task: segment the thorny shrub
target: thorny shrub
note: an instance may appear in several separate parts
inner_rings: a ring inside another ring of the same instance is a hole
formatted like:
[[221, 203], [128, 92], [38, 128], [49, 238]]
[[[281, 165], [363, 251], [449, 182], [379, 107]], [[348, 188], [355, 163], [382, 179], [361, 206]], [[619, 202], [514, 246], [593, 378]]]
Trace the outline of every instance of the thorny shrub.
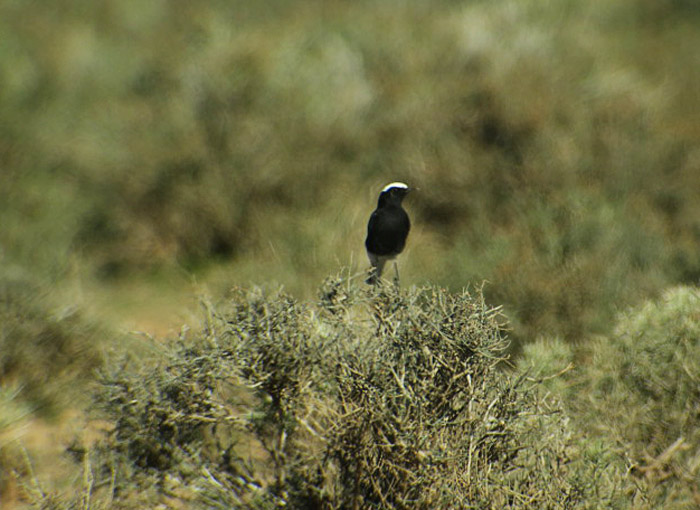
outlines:
[[346, 275], [326, 280], [315, 303], [300, 303], [282, 292], [235, 289], [227, 305], [206, 307], [204, 331], [194, 338], [181, 337], [156, 364], [112, 363], [103, 375], [99, 407], [115, 428], [92, 453], [101, 469], [96, 486], [109, 484], [115, 501], [168, 495], [210, 507], [358, 509], [363, 508], [592, 508], [608, 500], [613, 490], [600, 467], [579, 458], [567, 421], [555, 403], [542, 399], [527, 378], [504, 369], [505, 341], [499, 309], [486, 306], [480, 292], [451, 294], [436, 286], [403, 290], [387, 285], [373, 289], [356, 284], [357, 278]]

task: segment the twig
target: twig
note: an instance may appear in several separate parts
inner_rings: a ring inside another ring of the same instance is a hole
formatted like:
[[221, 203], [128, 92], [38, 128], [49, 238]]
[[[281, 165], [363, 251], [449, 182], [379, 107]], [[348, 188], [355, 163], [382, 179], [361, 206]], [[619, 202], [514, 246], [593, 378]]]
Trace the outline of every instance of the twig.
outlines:
[[671, 459], [684, 445], [685, 439], [681, 436], [656, 457], [652, 459], [650, 463], [646, 466], [638, 466], [637, 469], [641, 472], [645, 474], [659, 470], [664, 465], [668, 463]]
[[39, 494], [42, 499], [46, 497], [37, 478], [32, 464], [28, 453], [25, 447], [21, 445], [21, 450], [26, 464], [33, 484], [36, 490]]
[[557, 378], [561, 376], [575, 367], [572, 361], [569, 364], [557, 373], [555, 374], [538, 378], [526, 377], [526, 379], [530, 382], [540, 383]]
[[90, 510], [92, 488], [93, 490], [93, 478], [91, 474], [90, 464], [89, 459], [89, 451], [85, 451], [84, 458], [83, 481], [84, 487], [83, 510]]

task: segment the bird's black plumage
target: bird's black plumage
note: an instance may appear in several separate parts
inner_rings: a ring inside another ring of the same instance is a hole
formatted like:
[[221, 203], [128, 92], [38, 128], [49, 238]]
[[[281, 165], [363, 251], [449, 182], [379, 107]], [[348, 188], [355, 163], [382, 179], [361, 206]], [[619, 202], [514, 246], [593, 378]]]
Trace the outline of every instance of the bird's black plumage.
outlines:
[[371, 283], [376, 283], [382, 272], [386, 262], [394, 258], [403, 251], [410, 228], [410, 220], [402, 205], [403, 199], [412, 189], [402, 183], [393, 183], [386, 186], [379, 195], [377, 207], [370, 217], [368, 224], [365, 245], [372, 268], [372, 273], [367, 281]]

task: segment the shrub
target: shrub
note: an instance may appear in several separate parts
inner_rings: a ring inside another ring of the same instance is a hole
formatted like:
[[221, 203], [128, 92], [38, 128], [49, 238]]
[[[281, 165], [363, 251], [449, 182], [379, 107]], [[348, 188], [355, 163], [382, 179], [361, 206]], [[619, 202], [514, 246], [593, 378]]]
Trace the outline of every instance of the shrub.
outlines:
[[299, 508], [592, 508], [614, 499], [614, 483], [602, 464], [586, 460], [576, 451], [576, 440], [557, 405], [540, 397], [525, 377], [500, 370], [507, 342], [502, 335], [499, 310], [486, 306], [479, 292], [451, 294], [435, 286], [402, 290], [387, 286], [372, 290], [357, 285], [356, 278], [340, 277], [326, 280], [315, 303], [302, 303], [281, 292], [235, 289], [227, 306], [206, 307], [204, 331], [193, 338], [181, 337], [155, 364], [111, 363], [105, 369], [97, 406], [114, 425], [112, 433], [95, 450], [101, 483], [111, 482], [117, 502], [167, 495], [214, 508], [272, 508], [279, 505]]
[[6, 264], [0, 270], [0, 500], [11, 499], [20, 492], [17, 481], [30, 479], [28, 471], [29, 461], [25, 462], [19, 442], [26, 432], [26, 426], [33, 417], [54, 418], [69, 407], [74, 408], [89, 404], [89, 399], [78, 398], [101, 360], [97, 344], [99, 330], [80, 315], [75, 308], [57, 307], [45, 288], [24, 272]]
[[697, 288], [679, 287], [667, 291], [660, 300], [645, 303], [620, 316], [612, 334], [585, 344], [577, 352], [557, 341], [543, 341], [525, 348], [523, 363], [536, 365], [544, 371], [552, 373], [564, 367], [576, 357], [581, 363], [561, 378], [548, 381], [549, 388], [567, 404], [579, 425], [605, 441], [628, 460], [632, 474], [638, 478], [650, 508], [696, 508], [698, 501], [698, 482], [700, 478], [700, 385], [698, 379], [700, 372], [700, 293]]
[[41, 286], [21, 272], [13, 273], [7, 269], [0, 276], [0, 379], [0, 384], [7, 388], [16, 387], [12, 400], [22, 401], [25, 406], [49, 415], [65, 406], [75, 382], [89, 377], [100, 362], [100, 355], [96, 345], [99, 330], [83, 318], [74, 307], [56, 307]]

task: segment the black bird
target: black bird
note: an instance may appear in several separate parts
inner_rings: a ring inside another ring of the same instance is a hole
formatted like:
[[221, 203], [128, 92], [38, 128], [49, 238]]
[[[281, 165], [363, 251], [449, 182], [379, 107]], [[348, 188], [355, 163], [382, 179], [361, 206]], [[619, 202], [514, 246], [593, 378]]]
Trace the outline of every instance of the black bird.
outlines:
[[[372, 284], [377, 283], [388, 260], [392, 260], [403, 251], [410, 228], [410, 221], [406, 212], [402, 207], [402, 200], [413, 189], [401, 182], [393, 182], [384, 187], [379, 195], [377, 208], [371, 215], [368, 223], [367, 234], [365, 245], [372, 268], [367, 283]], [[396, 274], [396, 280], [398, 283], [398, 268], [395, 264]]]

